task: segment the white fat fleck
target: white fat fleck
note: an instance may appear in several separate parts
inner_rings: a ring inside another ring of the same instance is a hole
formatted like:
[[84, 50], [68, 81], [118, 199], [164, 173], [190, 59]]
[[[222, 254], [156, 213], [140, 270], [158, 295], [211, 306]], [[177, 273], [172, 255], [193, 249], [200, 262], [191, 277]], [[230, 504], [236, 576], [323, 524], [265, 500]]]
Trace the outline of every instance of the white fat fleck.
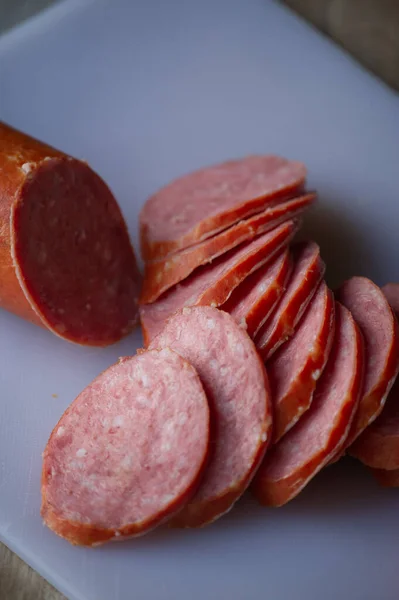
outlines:
[[171, 444], [172, 443], [168, 440], [163, 440], [163, 441], [161, 445], [161, 452], [165, 452], [165, 453], [170, 451], [172, 447]]
[[266, 442], [268, 438], [268, 434], [265, 432], [264, 431], [261, 435], [261, 440], [262, 442]]
[[150, 384], [150, 381], [148, 377], [145, 373], [142, 373], [141, 376], [142, 381], [143, 385], [143, 387], [148, 388]]
[[100, 421], [103, 428], [104, 428], [108, 427], [109, 423], [109, 422], [107, 418], [104, 418]]
[[167, 494], [163, 496], [162, 500], [162, 504], [167, 504], [171, 503], [174, 499], [176, 497], [170, 494]]
[[212, 302], [210, 305], [211, 307], [216, 308], [217, 308], [217, 303], [216, 302]]
[[65, 428], [62, 426], [60, 426], [57, 431], [56, 435], [58, 436], [56, 437], [59, 437], [63, 435], [65, 431]]
[[86, 303], [86, 310], [90, 311], [91, 309], [92, 308], [90, 303]]
[[259, 287], [259, 292], [262, 294], [266, 292], [267, 290], [267, 285], [264, 283], [262, 283]]
[[187, 415], [185, 413], [181, 413], [178, 418], [178, 422], [180, 425], [184, 425], [187, 421]]
[[207, 319], [206, 322], [206, 327], [209, 329], [214, 329], [215, 327], [215, 321], [212, 319]]
[[81, 458], [83, 457], [87, 454], [87, 450], [83, 448], [81, 448], [76, 452], [76, 456], [79, 458]]
[[34, 167], [34, 163], [25, 163], [21, 166], [21, 170], [26, 174], [30, 173], [33, 169]]
[[321, 370], [319, 369], [315, 370], [312, 374], [312, 376], [313, 380], [317, 381], [319, 378], [321, 374]]
[[237, 343], [235, 347], [235, 352], [241, 356], [244, 354], [244, 348], [242, 344], [241, 343]]
[[132, 459], [132, 455], [127, 455], [122, 459], [121, 464], [122, 468], [127, 469], [129, 469], [132, 465], [133, 460]]
[[191, 313], [191, 309], [187, 307], [184, 307], [182, 311], [182, 314], [185, 315], [189, 315]]
[[139, 395], [137, 396], [136, 397], [136, 402], [142, 406], [145, 406], [149, 404], [148, 400], [149, 399], [144, 396]]
[[239, 323], [239, 327], [245, 330], [247, 330], [247, 323], [245, 317], [243, 317], [240, 321]]
[[119, 415], [113, 418], [112, 425], [115, 427], [121, 427], [124, 423], [124, 417], [121, 415]]
[[116, 537], [120, 537], [121, 535], [122, 534], [118, 531], [114, 531], [114, 536]]
[[228, 374], [229, 374], [230, 371], [228, 367], [221, 367], [220, 370], [220, 374], [222, 377]]
[[218, 370], [219, 368], [219, 363], [216, 359], [212, 359], [209, 361], [209, 365], [212, 370]]
[[51, 477], [54, 478], [56, 474], [56, 471], [54, 467], [52, 467], [51, 470]]

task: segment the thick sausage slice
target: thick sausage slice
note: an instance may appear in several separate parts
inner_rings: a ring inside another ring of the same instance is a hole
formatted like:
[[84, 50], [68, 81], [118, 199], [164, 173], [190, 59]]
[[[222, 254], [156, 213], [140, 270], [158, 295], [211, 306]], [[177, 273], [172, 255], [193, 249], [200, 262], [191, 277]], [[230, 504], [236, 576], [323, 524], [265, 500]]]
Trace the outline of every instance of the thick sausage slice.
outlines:
[[184, 309], [171, 318], [162, 332], [151, 344], [151, 348], [170, 347], [191, 363], [197, 370], [211, 403], [216, 424], [216, 436], [214, 442], [214, 452], [197, 493], [173, 522], [177, 527], [197, 527], [210, 523], [230, 509], [234, 503], [244, 492], [263, 457], [271, 436], [272, 421], [270, 396], [266, 372], [253, 344], [246, 332], [236, 324], [229, 314], [210, 307], [195, 307]]
[[46, 525], [56, 533], [73, 544], [91, 546], [110, 541], [143, 534], [177, 512], [195, 492], [207, 461], [209, 437], [209, 410], [206, 396], [195, 369], [178, 355], [167, 348], [124, 359], [101, 374], [81, 393], [64, 414], [52, 433], [45, 450], [42, 475], [42, 516]]
[[365, 340], [366, 356], [365, 378], [362, 396], [345, 445], [347, 449], [361, 433], [376, 419], [383, 409], [386, 398], [395, 380], [399, 367], [399, 333], [397, 321], [381, 289], [368, 279], [363, 277], [353, 277], [344, 283], [338, 292], [339, 299], [352, 313], [363, 334]]
[[370, 469], [373, 475], [380, 485], [384, 487], [390, 487], [394, 488], [399, 487], [399, 469], [390, 470], [380, 469]]
[[[394, 470], [399, 469], [399, 381], [397, 378], [388, 396], [383, 410], [379, 417], [369, 426], [365, 430], [355, 441], [350, 448], [350, 454], [358, 459], [365, 464], [375, 469], [384, 470]], [[382, 290], [396, 316], [399, 316], [399, 284], [391, 283], [383, 287]], [[388, 483], [391, 480], [395, 481], [395, 476], [392, 475], [386, 479]], [[384, 481], [384, 475], [379, 478]]]
[[160, 261], [146, 263], [143, 287], [141, 295], [140, 302], [144, 304], [156, 301], [159, 296], [174, 285], [184, 280], [198, 267], [211, 262], [228, 251], [238, 246], [242, 243], [248, 241], [265, 232], [273, 229], [283, 222], [298, 217], [315, 201], [315, 194], [308, 194], [286, 202], [275, 205], [256, 215], [240, 222], [218, 234], [199, 243]]
[[350, 447], [350, 455], [358, 459], [364, 464], [372, 468], [390, 470], [399, 469], [399, 380], [393, 386], [389, 394], [383, 410], [379, 417], [369, 426], [360, 435]]
[[292, 264], [291, 253], [287, 247], [274, 261], [265, 265], [244, 280], [234, 291], [226, 303], [222, 304], [222, 309], [230, 314], [239, 325], [246, 329], [248, 334], [253, 337], [261, 326], [271, 313], [284, 292], [292, 270]]
[[0, 306], [39, 325], [44, 326], [65, 339], [81, 344], [104, 346], [115, 342], [130, 332], [138, 320], [137, 303], [140, 281], [134, 254], [122, 214], [108, 187], [85, 163], [74, 159], [1, 123], [0, 124]]
[[298, 225], [292, 220], [280, 226], [220, 258], [212, 265], [203, 267], [183, 282], [170, 290], [155, 303], [140, 307], [140, 315], [145, 343], [148, 344], [161, 330], [166, 320], [175, 312], [184, 306], [205, 305], [219, 306], [227, 300], [235, 288], [249, 275], [274, 257], [282, 248], [286, 247], [296, 231]]
[[320, 470], [324, 467], [343, 444], [350, 427], [351, 420], [358, 404], [363, 378], [363, 342], [361, 334], [349, 311], [337, 303], [336, 308], [336, 328], [333, 346], [326, 368], [317, 386], [315, 396], [309, 409], [296, 425], [268, 453], [256, 475], [252, 485], [252, 491], [261, 504], [273, 506], [280, 506], [292, 500]]
[[293, 427], [306, 410], [310, 407], [317, 382], [323, 371], [330, 353], [334, 334], [334, 301], [332, 293], [324, 282], [322, 282], [300, 323], [292, 339], [282, 346], [266, 364], [273, 399], [274, 415], [273, 440], [276, 442]]
[[296, 196], [304, 186], [306, 170], [302, 163], [290, 161], [276, 156], [250, 156], [244, 159], [231, 161], [202, 169], [175, 180], [147, 200], [140, 213], [140, 230], [142, 258], [146, 261], [160, 260], [169, 255], [199, 242], [243, 219], [262, 210], [273, 201]]
[[294, 259], [294, 268], [286, 292], [275, 310], [256, 335], [255, 344], [264, 360], [268, 360], [277, 349], [292, 336], [299, 321], [312, 298], [324, 274], [325, 266], [320, 256], [320, 250], [317, 244], [313, 242], [298, 243], [293, 249]]

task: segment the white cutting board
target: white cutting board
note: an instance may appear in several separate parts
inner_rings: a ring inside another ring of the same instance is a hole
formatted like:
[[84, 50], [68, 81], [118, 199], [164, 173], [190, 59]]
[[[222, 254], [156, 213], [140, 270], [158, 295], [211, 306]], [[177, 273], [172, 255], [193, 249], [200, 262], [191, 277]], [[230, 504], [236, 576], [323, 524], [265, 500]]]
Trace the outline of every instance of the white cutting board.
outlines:
[[[307, 230], [321, 243], [332, 284], [351, 273], [367, 274], [380, 283], [399, 278], [398, 241], [399, 192], [399, 97], [367, 73], [350, 58], [278, 4], [264, 0], [84, 0], [70, 1], [54, 8], [0, 39], [0, 118], [89, 162], [110, 184], [122, 206], [137, 248], [136, 216], [144, 198], [173, 177], [212, 162], [256, 152], [273, 152], [305, 161], [310, 169], [310, 183], [320, 191], [320, 206], [307, 221]], [[139, 333], [107, 350], [82, 349], [64, 342], [0, 310], [0, 538], [73, 600], [256, 600], [263, 597], [272, 600], [397, 600], [399, 596], [399, 490], [380, 490], [365, 469], [348, 461], [324, 471], [298, 498], [283, 509], [261, 509], [247, 497], [226, 517], [202, 531], [159, 531], [141, 539], [93, 550], [75, 549], [42, 526], [39, 514], [41, 453], [50, 432], [63, 410], [91, 379], [120, 355], [131, 354], [140, 343]]]

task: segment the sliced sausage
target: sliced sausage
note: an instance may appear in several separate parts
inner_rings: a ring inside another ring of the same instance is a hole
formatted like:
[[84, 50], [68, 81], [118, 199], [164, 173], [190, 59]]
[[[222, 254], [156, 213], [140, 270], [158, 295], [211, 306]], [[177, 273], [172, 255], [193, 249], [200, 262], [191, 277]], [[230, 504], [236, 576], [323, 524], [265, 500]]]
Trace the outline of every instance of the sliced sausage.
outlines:
[[140, 300], [144, 304], [154, 302], [163, 293], [174, 285], [184, 280], [198, 267], [211, 262], [228, 251], [238, 246], [242, 243], [248, 241], [265, 232], [273, 229], [285, 221], [297, 217], [315, 201], [315, 194], [307, 194], [286, 202], [275, 205], [258, 214], [238, 223], [218, 234], [160, 261], [146, 263], [143, 287]]
[[1, 266], [0, 289], [0, 306], [31, 322], [45, 327], [61, 337], [80, 344], [103, 346], [113, 343], [129, 333], [138, 321], [138, 300], [140, 281], [133, 250], [122, 214], [112, 194], [104, 182], [83, 162], [70, 157], [1, 123], [0, 124], [0, 262]]
[[64, 414], [52, 433], [45, 449], [42, 476], [42, 516], [46, 525], [57, 534], [74, 544], [92, 546], [145, 533], [178, 511], [196, 491], [207, 461], [209, 441], [209, 409], [206, 396], [195, 369], [177, 354], [167, 348], [124, 359], [101, 374], [81, 393]]
[[334, 334], [334, 296], [323, 281], [307, 309], [292, 339], [282, 346], [266, 364], [273, 399], [274, 415], [273, 440], [276, 442], [293, 427], [306, 410], [310, 407], [317, 382], [323, 371], [330, 353]]
[[372, 468], [390, 470], [399, 469], [399, 382], [397, 379], [389, 394], [383, 410], [377, 419], [369, 426], [365, 429], [350, 447], [350, 455], [358, 459], [364, 464]]
[[248, 334], [253, 338], [257, 331], [272, 312], [284, 292], [292, 270], [292, 264], [291, 253], [287, 247], [283, 252], [278, 255], [271, 263], [268, 263], [248, 277], [235, 289], [229, 299], [222, 305], [222, 309], [230, 314], [239, 325], [246, 329]]
[[199, 242], [243, 219], [264, 209], [268, 204], [279, 199], [297, 196], [303, 188], [307, 171], [302, 163], [290, 161], [276, 156], [250, 156], [240, 160], [235, 160], [205, 168], [177, 179], [159, 191], [145, 202], [140, 215], [140, 228], [141, 250], [144, 261], [162, 260], [169, 255]]
[[294, 221], [290, 221], [280, 226], [220, 258], [214, 264], [203, 267], [183, 282], [170, 290], [156, 302], [148, 305], [140, 306], [140, 315], [145, 343], [148, 344], [161, 330], [166, 320], [175, 312], [184, 306], [205, 305], [220, 306], [228, 299], [235, 288], [249, 275], [274, 257], [282, 248], [286, 247], [296, 231], [297, 225]]
[[380, 485], [384, 487], [390, 487], [394, 488], [399, 487], [399, 469], [390, 470], [380, 469], [370, 469], [373, 475]]
[[214, 444], [214, 452], [197, 493], [172, 523], [181, 527], [197, 527], [210, 523], [230, 509], [234, 503], [244, 492], [263, 457], [271, 436], [272, 421], [270, 396], [266, 372], [253, 343], [245, 331], [236, 324], [229, 314], [210, 307], [185, 308], [170, 319], [162, 332], [151, 344], [151, 348], [170, 347], [191, 363], [197, 370], [208, 396], [216, 425]]
[[353, 277], [345, 282], [338, 291], [338, 298], [352, 313], [364, 336], [366, 351], [366, 363], [364, 387], [361, 399], [344, 448], [348, 448], [361, 433], [376, 419], [383, 409], [386, 399], [398, 373], [399, 365], [399, 333], [397, 321], [384, 295], [378, 286], [368, 279], [363, 277]]
[[320, 256], [320, 250], [317, 244], [313, 242], [298, 243], [293, 249], [294, 259], [294, 268], [286, 292], [275, 310], [256, 335], [255, 344], [264, 360], [268, 360], [277, 349], [292, 336], [299, 321], [312, 298], [324, 274], [325, 266]]
[[363, 342], [361, 334], [349, 311], [337, 303], [336, 308], [336, 327], [333, 347], [325, 370], [317, 386], [312, 405], [295, 426], [268, 453], [256, 475], [252, 485], [252, 491], [261, 504], [273, 506], [281, 506], [292, 500], [321, 469], [328, 463], [330, 459], [340, 448], [344, 442], [359, 400], [363, 379]]

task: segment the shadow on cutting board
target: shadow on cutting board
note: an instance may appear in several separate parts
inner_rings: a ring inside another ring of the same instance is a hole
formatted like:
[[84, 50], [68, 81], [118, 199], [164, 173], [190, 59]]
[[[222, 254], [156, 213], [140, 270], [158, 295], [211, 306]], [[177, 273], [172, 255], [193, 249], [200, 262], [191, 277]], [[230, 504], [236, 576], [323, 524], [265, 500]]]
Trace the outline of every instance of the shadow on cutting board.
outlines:
[[298, 239], [312, 239], [320, 245], [322, 257], [327, 266], [325, 279], [333, 291], [346, 279], [354, 275], [370, 276], [370, 274], [377, 272], [378, 267], [365, 231], [346, 215], [342, 208], [334, 205], [334, 199], [324, 195], [319, 198], [315, 206], [305, 215], [302, 228], [298, 235]]

